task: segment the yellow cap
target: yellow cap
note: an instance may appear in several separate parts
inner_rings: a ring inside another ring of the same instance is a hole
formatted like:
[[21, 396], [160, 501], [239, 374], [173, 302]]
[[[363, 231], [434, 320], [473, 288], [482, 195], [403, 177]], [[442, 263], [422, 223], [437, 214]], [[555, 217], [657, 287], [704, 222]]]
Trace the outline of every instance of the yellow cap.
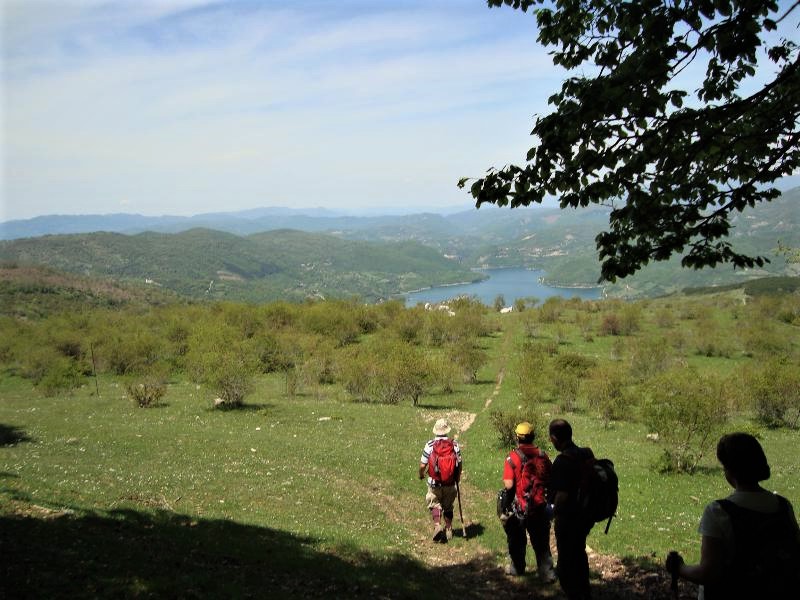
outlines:
[[516, 435], [521, 436], [525, 436], [529, 435], [533, 433], [533, 426], [528, 422], [522, 422], [517, 425], [515, 429]]

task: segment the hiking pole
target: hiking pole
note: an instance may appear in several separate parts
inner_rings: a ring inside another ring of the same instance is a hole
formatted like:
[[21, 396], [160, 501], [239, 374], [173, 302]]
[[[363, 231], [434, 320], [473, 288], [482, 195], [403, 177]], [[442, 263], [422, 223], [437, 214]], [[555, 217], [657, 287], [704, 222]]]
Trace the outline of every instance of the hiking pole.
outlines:
[[467, 533], [466, 526], [464, 522], [463, 512], [462, 507], [460, 491], [459, 483], [457, 481], [456, 483], [457, 497], [458, 503], [460, 520], [462, 525], [462, 533], [464, 538], [467, 538]]

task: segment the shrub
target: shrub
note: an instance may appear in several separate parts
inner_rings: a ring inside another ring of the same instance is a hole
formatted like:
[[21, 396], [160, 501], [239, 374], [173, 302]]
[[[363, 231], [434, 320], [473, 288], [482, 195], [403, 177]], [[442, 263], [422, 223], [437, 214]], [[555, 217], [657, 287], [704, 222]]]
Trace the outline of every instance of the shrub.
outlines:
[[640, 329], [641, 313], [642, 306], [641, 303], [628, 303], [623, 308], [619, 320], [620, 333], [623, 335], [631, 335]]
[[675, 317], [671, 309], [667, 307], [663, 307], [656, 312], [655, 317], [655, 321], [658, 326], [663, 329], [668, 329], [674, 327], [675, 323]]
[[254, 370], [253, 366], [247, 357], [235, 352], [226, 352], [215, 355], [214, 364], [208, 364], [204, 379], [218, 394], [223, 401], [223, 407], [230, 408], [238, 407], [244, 404], [245, 397], [252, 390]]
[[791, 349], [791, 341], [777, 328], [776, 324], [763, 317], [757, 317], [749, 322], [741, 331], [742, 342], [746, 354], [750, 356], [765, 357], [783, 356], [788, 355]]
[[564, 353], [556, 356], [553, 363], [554, 369], [564, 371], [570, 371], [575, 375], [581, 377], [588, 375], [589, 370], [597, 364], [597, 361], [591, 357], [576, 353]]
[[789, 364], [779, 360], [772, 360], [759, 369], [752, 372], [745, 379], [748, 385], [746, 393], [749, 397], [758, 422], [767, 427], [774, 428], [783, 426], [796, 428], [800, 420], [800, 372], [797, 365]]
[[424, 309], [415, 308], [400, 311], [391, 325], [391, 329], [398, 337], [402, 341], [408, 343], [417, 343], [420, 339], [425, 321]]
[[624, 370], [620, 367], [612, 365], [595, 368], [585, 383], [587, 403], [590, 407], [598, 411], [605, 424], [618, 420], [632, 420], [631, 408], [635, 405], [630, 390], [630, 383]]
[[[517, 440], [515, 432], [516, 425], [527, 420], [534, 427], [535, 440], [546, 439], [547, 435], [540, 434], [541, 429], [546, 428], [546, 422], [538, 413], [528, 408], [527, 410], [515, 412], [506, 412], [498, 410], [494, 410], [489, 413], [489, 419], [492, 426], [497, 433], [498, 447], [503, 448], [512, 448], [516, 446]], [[537, 444], [541, 447], [541, 443], [537, 440]]]
[[115, 375], [124, 375], [143, 374], [153, 365], [161, 359], [164, 352], [164, 343], [162, 338], [147, 330], [129, 330], [120, 332], [109, 341], [103, 344], [106, 365]]
[[253, 384], [253, 376], [261, 369], [255, 339], [243, 340], [236, 329], [227, 324], [219, 322], [199, 323], [192, 335], [186, 359], [189, 374], [196, 381], [209, 386], [223, 401], [221, 408], [237, 407], [242, 405]]
[[541, 349], [540, 345], [528, 342], [523, 344], [514, 363], [514, 373], [518, 380], [521, 400], [528, 405], [548, 400], [547, 379], [549, 368], [546, 352]]
[[551, 296], [545, 300], [538, 310], [538, 314], [540, 322], [545, 323], [554, 323], [558, 321], [563, 311], [563, 299], [557, 296]]
[[344, 387], [357, 401], [369, 401], [390, 404], [396, 404], [404, 398], [409, 398], [415, 406], [421, 395], [428, 389], [433, 379], [433, 373], [426, 355], [418, 348], [394, 339], [373, 339], [366, 343], [340, 354], [336, 364], [337, 377]]
[[422, 334], [425, 342], [428, 346], [438, 347], [442, 346], [449, 338], [449, 319], [452, 318], [443, 311], [435, 310], [425, 312], [425, 316]]
[[475, 383], [477, 380], [477, 371], [489, 360], [486, 352], [468, 340], [463, 340], [448, 347], [446, 351], [447, 357], [457, 368], [460, 372], [465, 383]]
[[551, 372], [551, 378], [549, 384], [551, 395], [555, 400], [560, 411], [565, 412], [572, 412], [576, 410], [577, 406], [578, 394], [580, 386], [580, 380], [578, 376], [572, 372], [553, 369]]
[[47, 365], [41, 377], [36, 384], [37, 388], [41, 389], [45, 396], [53, 396], [62, 391], [70, 391], [79, 387], [83, 383], [84, 379], [83, 374], [77, 362], [70, 358], [62, 356], [56, 356]]
[[672, 361], [672, 357], [668, 351], [669, 346], [663, 338], [659, 337], [638, 338], [632, 346], [631, 350], [630, 371], [631, 375], [638, 380], [643, 381], [667, 369]]
[[449, 394], [454, 392], [457, 384], [461, 382], [463, 378], [457, 366], [444, 354], [437, 354], [429, 358], [429, 362], [431, 375], [431, 383], [435, 386], [440, 386], [442, 393]]
[[600, 334], [605, 336], [609, 335], [614, 336], [622, 335], [622, 326], [619, 316], [613, 313], [603, 315], [599, 330]]
[[155, 406], [166, 393], [167, 388], [165, 380], [160, 377], [153, 376], [145, 378], [135, 379], [127, 382], [126, 387], [129, 395], [138, 406], [143, 408]]
[[339, 347], [356, 342], [360, 336], [361, 330], [357, 316], [347, 302], [326, 301], [314, 303], [306, 307], [302, 314], [302, 323], [307, 332], [332, 338]]
[[710, 375], [701, 375], [692, 369], [682, 368], [670, 370], [650, 379], [646, 384], [647, 400], [643, 408], [644, 421], [651, 429], [659, 434], [659, 441], [666, 446], [657, 469], [663, 472], [669, 471], [693, 473], [705, 453], [716, 440], [718, 433], [729, 415], [727, 384], [720, 378]]
[[506, 305], [505, 297], [502, 294], [498, 294], [495, 298], [493, 304], [493, 308], [495, 312], [500, 312]]

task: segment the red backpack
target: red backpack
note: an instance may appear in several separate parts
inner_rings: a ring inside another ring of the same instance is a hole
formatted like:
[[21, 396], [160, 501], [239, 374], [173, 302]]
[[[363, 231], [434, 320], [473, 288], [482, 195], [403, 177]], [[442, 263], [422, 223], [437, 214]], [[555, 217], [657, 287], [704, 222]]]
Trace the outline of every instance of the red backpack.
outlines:
[[552, 464], [545, 452], [539, 449], [536, 455], [529, 457], [517, 447], [514, 451], [521, 461], [518, 468], [510, 455], [507, 459], [514, 469], [515, 477], [515, 512], [523, 518], [536, 508], [546, 504], [546, 484], [549, 480]]
[[430, 477], [436, 482], [442, 485], [454, 485], [459, 479], [460, 467], [455, 449], [454, 442], [450, 439], [438, 439], [434, 441], [428, 464], [428, 472]]

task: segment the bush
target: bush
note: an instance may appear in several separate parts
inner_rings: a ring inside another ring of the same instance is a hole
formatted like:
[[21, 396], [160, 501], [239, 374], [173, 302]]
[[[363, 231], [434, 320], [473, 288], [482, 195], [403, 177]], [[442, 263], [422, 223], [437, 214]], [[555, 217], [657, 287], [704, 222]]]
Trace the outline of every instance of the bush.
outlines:
[[392, 323], [391, 328], [401, 341], [408, 343], [418, 343], [425, 323], [425, 318], [424, 309], [415, 308], [405, 310], [400, 312]]
[[440, 387], [442, 393], [449, 394], [454, 392], [458, 384], [462, 382], [463, 378], [457, 366], [444, 354], [438, 353], [428, 358], [432, 385]]
[[577, 406], [578, 394], [580, 386], [580, 380], [577, 375], [569, 371], [562, 371], [555, 369], [551, 371], [551, 379], [549, 383], [550, 391], [560, 411], [565, 412], [572, 412], [576, 410]]
[[563, 299], [557, 296], [551, 296], [545, 300], [538, 310], [538, 316], [541, 323], [554, 323], [558, 321], [563, 311]]
[[604, 314], [599, 329], [600, 335], [607, 336], [609, 335], [614, 336], [622, 335], [622, 325], [619, 317], [614, 313]]
[[425, 393], [433, 381], [434, 375], [425, 353], [417, 347], [390, 338], [388, 339], [373, 339], [358, 347], [354, 347], [339, 355], [336, 365], [338, 379], [346, 390], [357, 400], [391, 404], [395, 404], [408, 397], [415, 406], [421, 395]]
[[655, 467], [662, 472], [680, 472], [693, 473], [707, 450], [714, 443], [729, 414], [727, 384], [721, 379], [711, 375], [701, 375], [690, 368], [669, 370], [653, 378], [646, 383], [647, 401], [643, 408], [644, 421], [651, 429], [659, 434], [659, 441], [666, 446], [660, 462]]
[[247, 357], [235, 352], [226, 352], [215, 355], [213, 365], [209, 364], [204, 379], [218, 394], [223, 401], [223, 407], [230, 408], [238, 407], [244, 404], [245, 397], [252, 390], [254, 370], [253, 366]]
[[580, 354], [574, 353], [564, 353], [556, 356], [553, 365], [556, 370], [569, 371], [575, 375], [581, 377], [588, 375], [589, 370], [595, 366], [597, 362], [594, 358]]
[[791, 364], [778, 360], [772, 360], [761, 368], [752, 372], [745, 379], [748, 385], [745, 393], [749, 396], [751, 404], [755, 412], [757, 421], [763, 425], [770, 428], [785, 427], [797, 428], [800, 418], [800, 368], [796, 365]]
[[193, 380], [209, 386], [223, 401], [221, 408], [240, 407], [252, 387], [254, 374], [262, 368], [259, 361], [260, 357], [257, 351], [257, 339], [243, 340], [236, 328], [220, 322], [198, 323], [190, 340], [190, 347], [186, 357], [188, 371]]
[[159, 377], [146, 377], [146, 378], [131, 380], [126, 384], [126, 388], [130, 396], [137, 405], [142, 408], [151, 407], [157, 405], [166, 392], [167, 388], [165, 380]]
[[549, 372], [549, 366], [546, 353], [537, 344], [527, 343], [523, 344], [521, 349], [517, 354], [517, 358], [514, 364], [514, 373], [517, 377], [521, 400], [527, 404], [533, 404], [548, 401], [547, 381], [546, 377]]
[[57, 356], [47, 365], [42, 376], [36, 384], [37, 387], [42, 390], [45, 396], [53, 396], [62, 391], [70, 391], [81, 386], [84, 380], [83, 374], [76, 361], [70, 358], [62, 356]]
[[[489, 419], [492, 426], [497, 434], [498, 448], [511, 448], [516, 447], [517, 441], [515, 430], [518, 423], [527, 421], [534, 427], [534, 440], [546, 440], [546, 421], [538, 414], [534, 411], [529, 409], [524, 411], [512, 412], [505, 412], [498, 410], [494, 410], [489, 413]], [[540, 432], [544, 429], [544, 433]], [[541, 446], [537, 441], [537, 445]]]
[[463, 340], [455, 344], [449, 346], [446, 351], [447, 357], [459, 371], [465, 383], [475, 383], [477, 380], [477, 372], [488, 360], [488, 356], [485, 351], [478, 347], [468, 340]]
[[634, 402], [630, 389], [630, 383], [624, 370], [617, 366], [612, 365], [597, 368], [593, 370], [590, 377], [585, 381], [587, 404], [598, 412], [606, 425], [615, 420], [631, 420], [633, 416], [631, 413]]
[[339, 347], [356, 342], [360, 336], [361, 330], [357, 316], [348, 303], [332, 301], [314, 303], [306, 307], [302, 314], [302, 323], [307, 332], [332, 338]]
[[117, 333], [110, 341], [103, 344], [103, 353], [107, 368], [116, 375], [129, 375], [146, 373], [149, 368], [161, 359], [164, 354], [164, 340], [147, 330], [129, 330]]
[[633, 345], [631, 350], [630, 371], [631, 375], [638, 380], [643, 381], [658, 374], [669, 368], [672, 358], [668, 351], [669, 346], [664, 338], [656, 337], [638, 338]]

